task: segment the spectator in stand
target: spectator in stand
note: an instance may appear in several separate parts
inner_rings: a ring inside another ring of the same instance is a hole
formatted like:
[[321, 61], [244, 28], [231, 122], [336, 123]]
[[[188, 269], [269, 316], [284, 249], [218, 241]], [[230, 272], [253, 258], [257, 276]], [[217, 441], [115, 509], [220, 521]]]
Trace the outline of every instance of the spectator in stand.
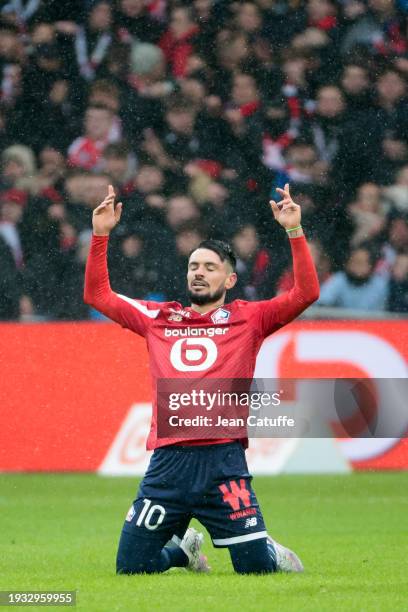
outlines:
[[122, 141], [117, 143], [108, 145], [103, 152], [103, 169], [111, 178], [116, 187], [116, 192], [119, 197], [125, 196], [131, 193], [135, 190], [135, 177], [137, 165], [137, 161], [136, 157], [132, 152], [126, 142]]
[[348, 120], [354, 121], [373, 107], [373, 96], [372, 87], [368, 67], [357, 63], [351, 63], [344, 66], [341, 78], [341, 84], [346, 104], [346, 116]]
[[158, 269], [151, 257], [149, 245], [144, 232], [139, 229], [135, 228], [133, 230], [120, 233], [117, 237], [114, 252], [114, 266], [115, 270], [111, 277], [111, 282], [114, 289], [119, 293], [147, 300], [164, 298], [161, 288], [162, 279]]
[[408, 215], [398, 212], [392, 212], [389, 216], [389, 223], [386, 232], [386, 238], [382, 249], [385, 268], [388, 271], [394, 264], [398, 255], [408, 253]]
[[389, 275], [385, 272], [381, 273], [375, 271], [375, 263], [373, 255], [367, 247], [357, 247], [351, 251], [345, 267], [345, 271], [336, 272], [322, 285], [318, 305], [370, 311], [381, 311], [386, 309], [389, 292]]
[[372, 126], [379, 140], [379, 149], [375, 167], [375, 179], [382, 184], [392, 184], [396, 173], [408, 160], [408, 106], [406, 80], [399, 70], [389, 67], [378, 78], [376, 84], [377, 105], [370, 119]]
[[172, 74], [176, 78], [181, 78], [185, 76], [188, 57], [191, 55], [194, 49], [194, 39], [200, 29], [194, 21], [192, 8], [186, 5], [180, 5], [171, 9], [170, 14], [170, 21], [168, 30], [164, 33], [160, 40], [159, 45], [164, 53]]
[[0, 203], [0, 235], [9, 248], [14, 259], [16, 268], [21, 268], [24, 262], [20, 231], [20, 224], [23, 216], [23, 212], [28, 202], [28, 196], [26, 192], [13, 188], [2, 193]]
[[36, 161], [33, 152], [30, 148], [23, 145], [15, 144], [4, 150], [2, 154], [2, 165], [1, 184], [3, 188], [7, 188], [14, 187], [34, 194], [38, 191]]
[[408, 252], [406, 253], [397, 255], [395, 262], [392, 268], [391, 275], [389, 296], [388, 309], [392, 312], [408, 313]]
[[192, 198], [182, 194], [176, 194], [168, 199], [166, 210], [166, 218], [169, 228], [175, 233], [187, 222], [195, 221], [198, 225], [200, 218], [200, 212]]
[[20, 314], [20, 301], [22, 292], [21, 285], [21, 279], [12, 254], [2, 235], [0, 233], [0, 267], [1, 271], [0, 278], [0, 320], [8, 320], [17, 319]]
[[111, 4], [106, 0], [96, 0], [92, 4], [87, 20], [84, 26], [79, 26], [76, 30], [73, 42], [78, 70], [81, 77], [87, 81], [91, 81], [101, 74], [110, 48], [113, 40], [113, 21]]
[[195, 159], [216, 159], [221, 145], [214, 129], [206, 123], [201, 121], [188, 99], [175, 95], [166, 102], [165, 125], [160, 138], [151, 130], [146, 130], [143, 149], [161, 169], [171, 171], [176, 174], [182, 174], [185, 165]]
[[45, 145], [40, 152], [39, 157], [38, 187], [40, 195], [54, 201], [58, 202], [62, 201], [63, 183], [66, 171], [66, 161], [62, 152], [50, 145]]
[[148, 11], [144, 0], [119, 0], [115, 16], [115, 22], [118, 28], [118, 35], [121, 41], [128, 43], [133, 39], [136, 39], [145, 42], [157, 44], [163, 32], [163, 27], [161, 23], [150, 15]]
[[260, 240], [255, 226], [251, 224], [246, 224], [235, 231], [232, 237], [232, 245], [237, 258], [237, 263], [236, 268], [238, 276], [237, 286], [232, 289], [233, 295], [229, 295], [228, 300], [233, 300], [238, 295], [247, 300], [252, 300], [267, 299], [273, 296], [273, 284], [271, 280], [271, 257], [268, 251], [264, 248], [260, 248]]
[[315, 182], [316, 174], [316, 170], [315, 170], [318, 160], [318, 156], [317, 151], [314, 145], [299, 139], [296, 140], [288, 146], [285, 154], [286, 166], [284, 172], [290, 182], [295, 182], [298, 184], [310, 184]]
[[135, 174], [134, 178], [133, 189], [129, 183], [129, 192], [122, 198], [124, 206], [121, 220], [121, 224], [130, 229], [143, 223], [147, 226], [153, 227], [158, 225], [164, 228], [165, 223], [164, 218], [164, 211], [166, 204], [164, 193], [166, 189], [165, 176], [160, 168], [148, 163], [142, 163]]
[[228, 158], [236, 159], [230, 165], [239, 173], [247, 178], [255, 179], [259, 177], [262, 155], [262, 139], [264, 130], [261, 99], [260, 93], [255, 79], [252, 75], [243, 73], [236, 73], [233, 78], [231, 100], [224, 113], [224, 117], [230, 127], [230, 146], [233, 152], [228, 151]]
[[397, 210], [403, 213], [408, 213], [408, 164], [401, 167], [401, 168], [397, 173], [395, 183], [388, 187], [384, 188], [384, 195], [389, 204]]
[[102, 158], [104, 149], [108, 144], [119, 141], [120, 135], [117, 130], [117, 125], [115, 121], [115, 116], [110, 108], [103, 105], [94, 105], [87, 108], [84, 121], [84, 135], [74, 140], [68, 150], [68, 158], [69, 162], [72, 167], [79, 167], [89, 170], [97, 171], [102, 169]]
[[316, 113], [304, 131], [304, 138], [308, 140], [314, 145], [321, 163], [321, 172], [329, 173], [333, 171], [333, 164], [338, 153], [340, 144], [339, 140], [340, 136], [344, 129], [344, 116], [345, 104], [343, 95], [339, 87], [330, 85], [326, 85], [318, 89], [317, 94], [317, 98]]
[[369, 241], [378, 242], [381, 238], [381, 234], [385, 229], [387, 220], [386, 215], [389, 209], [382, 199], [382, 192], [380, 186], [373, 183], [365, 183], [359, 187], [356, 200], [348, 205], [348, 210], [354, 224], [354, 231], [351, 237], [350, 244], [355, 247]]

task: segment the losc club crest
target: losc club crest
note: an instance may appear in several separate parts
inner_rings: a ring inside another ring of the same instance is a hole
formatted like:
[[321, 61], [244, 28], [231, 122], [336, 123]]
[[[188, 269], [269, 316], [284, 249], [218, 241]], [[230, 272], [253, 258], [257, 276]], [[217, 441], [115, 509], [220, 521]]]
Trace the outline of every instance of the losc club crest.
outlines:
[[230, 317], [230, 312], [222, 308], [218, 308], [211, 316], [211, 318], [214, 324], [227, 323]]
[[170, 314], [169, 318], [168, 316], [168, 321], [172, 321], [179, 322], [183, 320], [183, 316], [181, 314], [177, 313], [173, 312], [175, 313]]

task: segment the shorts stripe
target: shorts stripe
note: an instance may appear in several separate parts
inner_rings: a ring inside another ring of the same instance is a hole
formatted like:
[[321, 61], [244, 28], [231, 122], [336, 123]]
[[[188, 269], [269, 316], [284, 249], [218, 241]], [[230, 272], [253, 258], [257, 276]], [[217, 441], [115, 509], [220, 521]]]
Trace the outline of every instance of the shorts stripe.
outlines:
[[213, 539], [214, 546], [222, 546], [226, 545], [226, 546], [240, 543], [244, 542], [263, 538], [267, 538], [267, 531], [262, 531], [260, 532], [252, 533], [240, 536], [232, 537], [231, 538]]

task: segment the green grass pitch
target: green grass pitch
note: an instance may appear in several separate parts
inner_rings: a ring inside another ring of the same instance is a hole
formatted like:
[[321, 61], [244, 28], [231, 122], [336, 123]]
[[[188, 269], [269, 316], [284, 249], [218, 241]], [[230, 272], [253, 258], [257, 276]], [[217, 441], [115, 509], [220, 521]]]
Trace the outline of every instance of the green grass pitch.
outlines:
[[0, 475], [0, 590], [77, 590], [77, 609], [89, 612], [146, 610], [195, 611], [263, 610], [284, 611], [408, 611], [408, 473], [375, 474], [367, 473], [339, 476], [287, 476], [254, 478], [254, 484], [270, 533], [279, 541], [293, 548], [303, 560], [306, 570], [303, 575], [238, 576], [233, 574], [227, 550], [213, 549], [207, 535], [205, 547], [213, 571], [208, 575], [195, 575], [182, 570], [173, 570], [161, 575], [150, 576], [116, 577], [114, 571], [116, 547], [123, 520], [137, 487], [137, 479], [100, 477], [93, 475]]

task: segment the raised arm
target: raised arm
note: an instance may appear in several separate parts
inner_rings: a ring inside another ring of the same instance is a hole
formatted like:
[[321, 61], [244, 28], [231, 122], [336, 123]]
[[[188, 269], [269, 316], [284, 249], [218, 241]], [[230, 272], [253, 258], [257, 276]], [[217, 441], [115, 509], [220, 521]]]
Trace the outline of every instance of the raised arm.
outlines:
[[93, 212], [93, 233], [90, 251], [88, 256], [85, 275], [84, 296], [84, 301], [109, 318], [139, 334], [144, 336], [149, 322], [158, 316], [159, 312], [158, 305], [152, 302], [137, 300], [114, 293], [110, 286], [107, 262], [107, 252], [109, 235], [120, 219], [122, 208], [122, 203], [114, 204], [115, 194], [112, 186], [109, 186], [109, 191], [107, 197]]
[[319, 297], [319, 283], [315, 267], [301, 225], [301, 208], [292, 200], [288, 183], [284, 189], [277, 189], [283, 199], [277, 204], [273, 199], [270, 203], [274, 217], [285, 229], [290, 241], [293, 261], [294, 285], [292, 289], [270, 300], [266, 300], [258, 303], [261, 311], [262, 329], [264, 336], [268, 335], [280, 327], [288, 323], [298, 316]]

